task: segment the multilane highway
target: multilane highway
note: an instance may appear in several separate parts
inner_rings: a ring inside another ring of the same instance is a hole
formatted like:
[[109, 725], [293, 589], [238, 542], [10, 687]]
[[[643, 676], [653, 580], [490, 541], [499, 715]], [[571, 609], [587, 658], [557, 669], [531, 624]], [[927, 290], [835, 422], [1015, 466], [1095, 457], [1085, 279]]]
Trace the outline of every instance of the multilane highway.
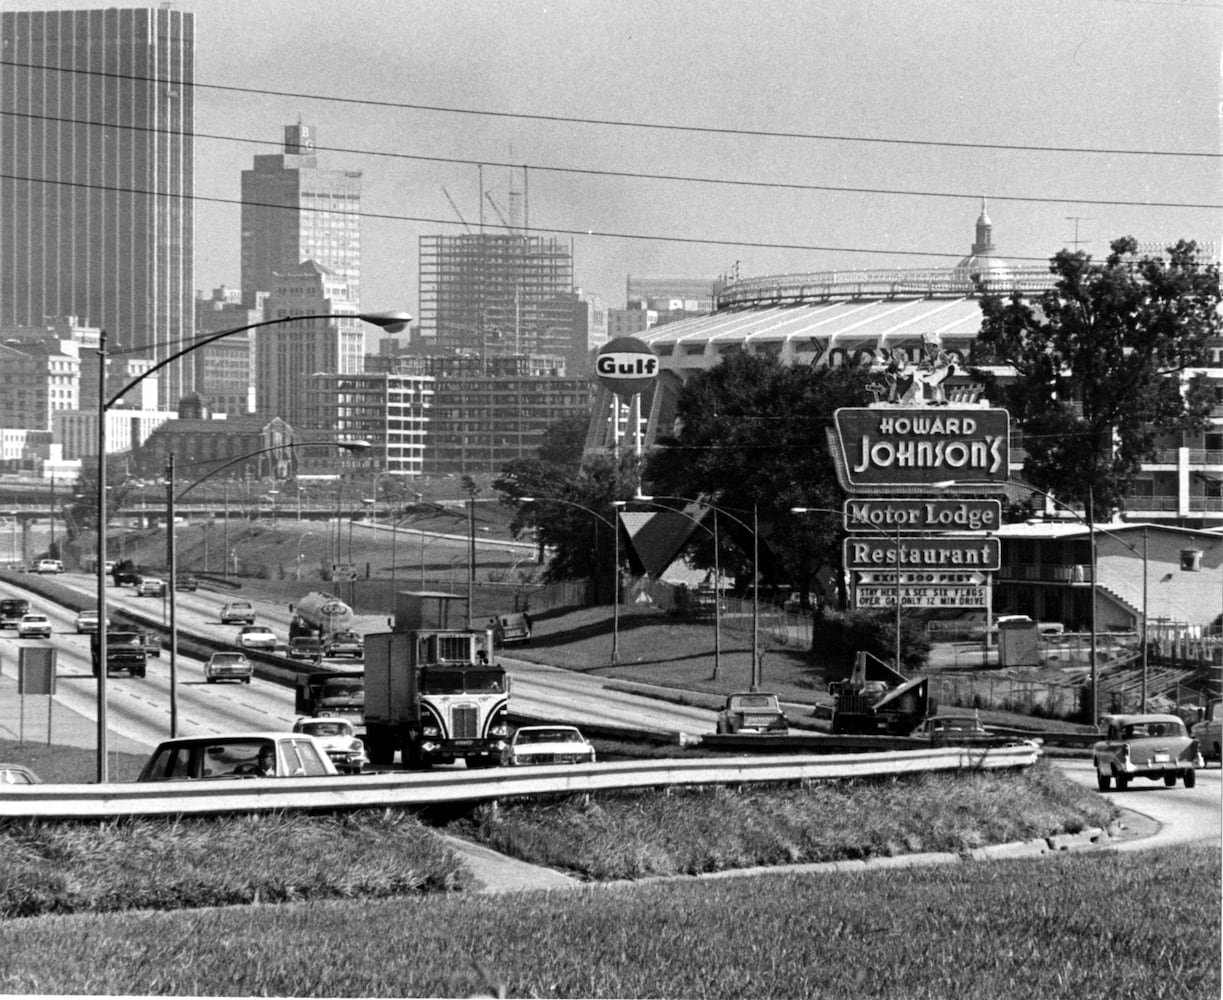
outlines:
[[[544, 720], [656, 730], [667, 733], [713, 733], [716, 715], [709, 710], [672, 704], [607, 688], [599, 678], [497, 655], [512, 677], [511, 707], [515, 713]], [[291, 729], [295, 717], [293, 688], [256, 677], [250, 684], [204, 683], [202, 660], [180, 652], [177, 657], [178, 693], [178, 730], [180, 735], [252, 729]], [[107, 710], [110, 730], [149, 748], [169, 735], [170, 717], [169, 649], [149, 661], [145, 679], [114, 673], [107, 681]], [[75, 613], [21, 587], [4, 586], [5, 595], [28, 598], [32, 609], [46, 612], [53, 621], [52, 645], [59, 649], [56, 701], [96, 723], [97, 684], [91, 670], [88, 635], [75, 635]], [[239, 628], [219, 623], [220, 607], [234, 595], [203, 590], [176, 593], [176, 621], [180, 636], [199, 635], [232, 643]], [[130, 611], [161, 623], [167, 614], [165, 598], [136, 597], [131, 588], [107, 587], [108, 607], [112, 620], [119, 611]], [[287, 605], [254, 598], [257, 620], [285, 638], [291, 616]], [[55, 576], [54, 580], [80, 594], [82, 605], [93, 606], [97, 583], [91, 575], [69, 573]], [[44, 644], [44, 640], [18, 640], [12, 631], [0, 633], [0, 657], [15, 665], [19, 646]], [[364, 633], [386, 630], [388, 621], [382, 616], [359, 616], [356, 628]], [[327, 662], [339, 669], [352, 662], [341, 659]]]

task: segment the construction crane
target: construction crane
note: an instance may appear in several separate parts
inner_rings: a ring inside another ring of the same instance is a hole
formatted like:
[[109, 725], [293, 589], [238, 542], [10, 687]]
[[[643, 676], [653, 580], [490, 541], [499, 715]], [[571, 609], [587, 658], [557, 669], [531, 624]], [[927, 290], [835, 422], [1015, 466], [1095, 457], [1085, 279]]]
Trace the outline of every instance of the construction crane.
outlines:
[[493, 197], [491, 192], [486, 192], [486, 197], [489, 203], [493, 208], [502, 224], [505, 229], [512, 232], [514, 227], [510, 224], [501, 208]]
[[465, 220], [457, 205], [445, 187], [443, 185], [442, 190], [459, 220], [463, 225], [466, 231], [470, 234], [472, 230]]

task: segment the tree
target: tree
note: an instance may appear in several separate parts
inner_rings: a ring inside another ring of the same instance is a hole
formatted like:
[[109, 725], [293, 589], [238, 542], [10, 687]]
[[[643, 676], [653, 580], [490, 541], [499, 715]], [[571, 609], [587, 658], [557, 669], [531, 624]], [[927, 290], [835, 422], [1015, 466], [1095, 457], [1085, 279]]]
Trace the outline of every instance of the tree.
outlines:
[[[794, 506], [821, 507], [838, 510], [845, 496], [837, 480], [825, 433], [837, 407], [866, 405], [865, 372], [855, 368], [822, 368], [783, 365], [774, 355], [743, 353], [728, 354], [719, 365], [690, 379], [679, 393], [676, 434], [660, 439], [644, 470], [649, 493], [709, 500], [738, 520], [719, 517], [719, 529], [736, 542], [737, 558], [721, 565], [749, 583], [752, 558], [751, 522], [754, 514], [759, 524], [760, 573], [765, 584], [794, 583], [805, 590], [815, 572], [824, 561], [840, 566], [841, 518], [837, 515], [795, 516], [788, 509]], [[691, 548], [694, 564], [712, 568], [712, 544], [707, 532], [695, 533]]]
[[1034, 302], [1016, 293], [1007, 300], [987, 294], [980, 300], [984, 319], [978, 343], [979, 359], [1014, 367], [1016, 380], [1002, 386], [987, 372], [975, 372], [987, 384], [990, 398], [1010, 411], [1024, 435], [1026, 479], [1068, 504], [1086, 507], [1091, 496], [1097, 520], [1120, 508], [1143, 462], [1151, 460], [1162, 436], [1199, 432], [1206, 426], [1213, 399], [1204, 378], [1193, 369], [1207, 366], [1207, 342], [1221, 335], [1219, 267], [1201, 264], [1195, 243], [1182, 241], [1169, 248], [1167, 258], [1136, 257], [1137, 241], [1129, 237], [1115, 240], [1104, 263], [1093, 264], [1088, 254], [1062, 250], [1051, 259], [1050, 269], [1058, 280]]

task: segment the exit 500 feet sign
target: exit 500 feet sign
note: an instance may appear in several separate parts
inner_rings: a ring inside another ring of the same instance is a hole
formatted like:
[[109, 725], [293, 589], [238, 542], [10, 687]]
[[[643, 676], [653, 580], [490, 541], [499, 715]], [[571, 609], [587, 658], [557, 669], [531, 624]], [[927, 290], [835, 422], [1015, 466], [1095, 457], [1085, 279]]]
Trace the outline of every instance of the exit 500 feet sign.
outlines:
[[866, 408], [843, 408], [835, 412], [836, 431], [848, 486], [931, 485], [944, 480], [973, 479], [1006, 479], [1009, 465], [1009, 414], [1004, 409], [979, 409], [870, 407]]

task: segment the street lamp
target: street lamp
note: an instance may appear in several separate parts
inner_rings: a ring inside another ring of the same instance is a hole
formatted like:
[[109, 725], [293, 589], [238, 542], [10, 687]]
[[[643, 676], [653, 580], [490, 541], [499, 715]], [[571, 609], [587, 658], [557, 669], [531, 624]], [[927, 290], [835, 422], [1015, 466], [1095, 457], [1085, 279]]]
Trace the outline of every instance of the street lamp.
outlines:
[[613, 534], [613, 557], [614, 561], [613, 596], [613, 615], [612, 648], [610, 658], [612, 664], [618, 663], [619, 655], [619, 643], [618, 639], [619, 627], [620, 583], [619, 528], [618, 510], [625, 505], [627, 501], [612, 501], [612, 506], [617, 511], [615, 523], [591, 508], [576, 502], [557, 497], [542, 497], [524, 496], [518, 498], [519, 503], [551, 502], [564, 504], [587, 512], [609, 527]]
[[667, 499], [704, 506], [714, 511], [715, 517], [720, 512], [749, 532], [752, 538], [753, 599], [752, 614], [752, 654], [751, 691], [758, 691], [761, 681], [761, 672], [759, 634], [759, 591], [760, 587], [759, 558], [758, 504], [754, 501], [752, 511], [752, 521], [750, 525], [724, 508], [704, 500], [677, 496], [665, 496], [659, 497], [644, 495], [639, 493], [632, 498], [636, 501], [647, 502], [657, 499]]
[[[253, 323], [192, 339], [188, 346], [168, 355], [142, 372], [112, 395], [107, 393], [108, 338], [105, 330], [100, 331], [98, 352], [99, 368], [97, 427], [98, 474], [96, 511], [97, 516], [96, 577], [98, 616], [102, 624], [98, 631], [97, 740], [97, 781], [102, 784], [108, 780], [107, 713], [107, 672], [106, 668], [107, 640], [105, 624], [107, 619], [106, 578], [106, 519], [107, 442], [106, 423], [107, 411], [115, 407], [123, 396], [145, 379], [190, 353], [226, 337], [250, 330], [277, 324], [319, 319], [335, 320], [335, 313], [284, 316]], [[357, 318], [393, 333], [405, 330], [413, 317], [402, 311], [357, 314]]]
[[[1014, 483], [1007, 481], [982, 479], [978, 480], [951, 480], [934, 483], [934, 487], [941, 488], [986, 485], [1006, 488], [1010, 486], [1041, 495], [1051, 503], [1064, 510], [1088, 527], [1090, 560], [1090, 607], [1089, 611], [1090, 633], [1090, 721], [1094, 728], [1098, 722], [1098, 631], [1097, 627], [1098, 567], [1095, 520], [1094, 515], [1094, 487], [1088, 486], [1085, 516], [1081, 515], [1071, 507], [1044, 490], [1026, 483]], [[1144, 673], [1143, 698], [1145, 704], [1145, 668], [1146, 610], [1144, 606]], [[1144, 557], [1144, 595], [1145, 589], [1146, 566]]]
[[314, 536], [314, 533], [307, 531], [300, 535], [297, 542], [296, 565], [296, 572], [295, 577], [296, 581], [300, 582], [301, 578], [300, 561], [302, 557], [302, 543], [306, 537]]

